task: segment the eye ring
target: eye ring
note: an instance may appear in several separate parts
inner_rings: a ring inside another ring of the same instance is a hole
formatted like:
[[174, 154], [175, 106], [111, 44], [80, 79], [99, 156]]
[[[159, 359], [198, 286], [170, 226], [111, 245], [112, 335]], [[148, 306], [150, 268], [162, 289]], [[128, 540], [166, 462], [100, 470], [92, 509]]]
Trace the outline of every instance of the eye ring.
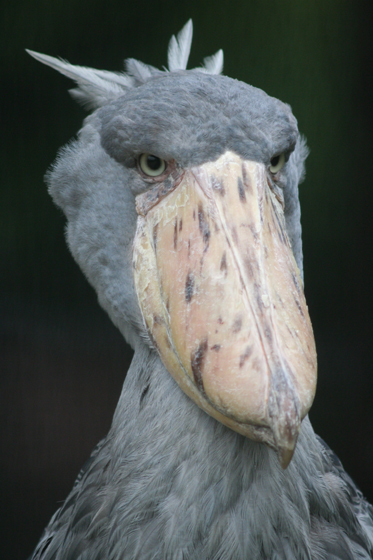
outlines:
[[286, 161], [284, 152], [271, 158], [270, 163], [269, 169], [272, 174], [275, 174], [280, 171], [283, 167]]
[[167, 165], [166, 161], [152, 154], [144, 153], [140, 155], [138, 162], [139, 168], [146, 176], [153, 177], [157, 177], [161, 175], [166, 171]]

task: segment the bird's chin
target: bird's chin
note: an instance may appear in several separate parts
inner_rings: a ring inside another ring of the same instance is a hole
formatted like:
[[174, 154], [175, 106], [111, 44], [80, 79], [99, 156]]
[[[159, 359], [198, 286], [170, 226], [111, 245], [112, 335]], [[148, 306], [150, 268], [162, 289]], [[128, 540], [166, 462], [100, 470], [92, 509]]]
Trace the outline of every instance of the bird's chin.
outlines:
[[[272, 183], [263, 164], [243, 160], [235, 154], [228, 152], [215, 161], [185, 171], [184, 176], [166, 196], [139, 213], [133, 251], [134, 275], [138, 299], [147, 329], [165, 366], [186, 394], [206, 412], [230, 428], [254, 440], [264, 442], [278, 450], [281, 466], [286, 467], [292, 457], [302, 421], [312, 404], [316, 385], [316, 354], [313, 334], [301, 281], [286, 232], [281, 197]], [[140, 194], [137, 198], [137, 210], [145, 208]]]

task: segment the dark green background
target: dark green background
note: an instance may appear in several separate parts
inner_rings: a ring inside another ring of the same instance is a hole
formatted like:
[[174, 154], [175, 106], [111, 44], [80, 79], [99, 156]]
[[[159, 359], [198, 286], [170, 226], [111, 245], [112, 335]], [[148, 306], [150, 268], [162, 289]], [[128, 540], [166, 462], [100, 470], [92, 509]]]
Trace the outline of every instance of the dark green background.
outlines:
[[1, 260], [0, 330], [1, 338], [1, 481], [4, 485], [1, 501], [2, 557], [9, 559], [24, 558], [30, 553], [48, 519], [67, 494], [80, 467], [109, 425], [131, 355], [121, 338], [97, 304], [96, 297], [66, 249], [63, 236], [64, 219], [47, 194], [42, 175], [54, 159], [57, 149], [75, 135], [85, 114], [66, 94], [72, 82], [25, 55], [24, 47], [67, 59], [72, 63], [119, 71], [125, 57], [134, 57], [159, 67], [165, 66], [168, 41], [192, 16], [195, 30], [190, 66], [198, 65], [204, 57], [224, 48], [226, 75], [251, 83], [291, 105], [311, 150], [307, 166], [307, 178], [301, 189], [306, 294], [314, 327], [319, 356], [319, 387], [311, 418], [317, 431], [339, 455], [345, 466], [369, 498], [373, 501], [372, 250], [372, 51], [370, 3], [332, 0], [175, 2], [168, 1], [36, 0], [9, 2], [1, 7], [0, 51], [1, 63], [1, 201], [0, 208]]

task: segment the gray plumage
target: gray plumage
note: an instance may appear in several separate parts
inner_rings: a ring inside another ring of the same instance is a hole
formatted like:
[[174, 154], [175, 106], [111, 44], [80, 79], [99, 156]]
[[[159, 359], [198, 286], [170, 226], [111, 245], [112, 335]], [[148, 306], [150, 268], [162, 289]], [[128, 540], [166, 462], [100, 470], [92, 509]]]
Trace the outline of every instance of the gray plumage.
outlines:
[[314, 433], [307, 417], [303, 422], [294, 456], [287, 470], [282, 470], [273, 449], [237, 434], [200, 410], [180, 389], [162, 363], [147, 334], [135, 292], [132, 270], [132, 245], [136, 229], [135, 197], [150, 187], [139, 174], [135, 163], [141, 153], [150, 153], [185, 168], [215, 160], [228, 149], [245, 158], [268, 165], [274, 154], [286, 153], [289, 157], [278, 180], [284, 193], [287, 231], [299, 269], [303, 270], [298, 185], [303, 178], [307, 150], [290, 107], [255, 88], [221, 75], [222, 51], [206, 60], [204, 68], [186, 71], [193, 29], [189, 21], [176, 40], [173, 36], [169, 49], [169, 71], [161, 71], [131, 59], [126, 64], [127, 73], [112, 73], [79, 67], [36, 53], [30, 54], [78, 82], [74, 97], [95, 110], [85, 121], [77, 140], [62, 149], [48, 178], [50, 193], [67, 218], [67, 239], [71, 252], [98, 294], [98, 300], [135, 351], [134, 358], [127, 375], [109, 434], [94, 450], [62, 507], [55, 513], [31, 558], [35, 560], [203, 560], [278, 560], [340, 560], [373, 558], [373, 512], [329, 448]]

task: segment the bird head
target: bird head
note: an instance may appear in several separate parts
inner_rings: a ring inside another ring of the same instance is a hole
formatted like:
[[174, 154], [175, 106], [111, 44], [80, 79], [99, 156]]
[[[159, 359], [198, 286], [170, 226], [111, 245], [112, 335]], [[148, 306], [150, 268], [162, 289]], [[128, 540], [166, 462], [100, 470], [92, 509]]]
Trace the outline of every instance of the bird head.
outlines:
[[71, 92], [75, 98], [94, 109], [74, 142], [62, 149], [48, 177], [51, 195], [67, 216], [67, 240], [73, 255], [97, 292], [101, 303], [133, 348], [145, 343], [152, 347], [183, 391], [204, 411], [233, 430], [275, 448], [284, 469], [292, 458], [302, 421], [311, 407], [316, 387], [316, 350], [302, 284], [302, 252], [298, 185], [303, 176], [306, 149], [289, 106], [251, 86], [221, 75], [223, 58], [221, 50], [200, 68], [186, 71], [193, 28], [189, 21], [177, 37], [172, 37], [169, 49], [169, 70], [162, 71], [130, 59], [123, 74], [80, 67], [30, 51], [35, 58], [75, 80], [79, 87]]

